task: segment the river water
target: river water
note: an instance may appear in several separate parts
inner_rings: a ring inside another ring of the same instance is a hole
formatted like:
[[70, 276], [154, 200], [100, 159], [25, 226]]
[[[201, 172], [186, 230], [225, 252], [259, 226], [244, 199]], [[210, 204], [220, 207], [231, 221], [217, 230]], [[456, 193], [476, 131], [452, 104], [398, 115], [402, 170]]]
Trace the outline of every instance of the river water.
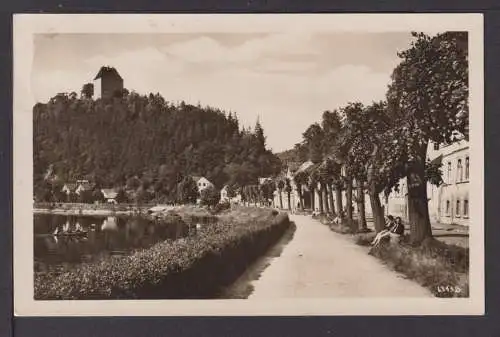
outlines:
[[196, 234], [196, 225], [192, 223], [186, 223], [181, 221], [165, 223], [140, 217], [92, 216], [74, 216], [47, 214], [34, 214], [34, 262], [35, 272], [54, 271], [60, 271], [70, 269], [84, 262], [91, 262], [111, 256], [121, 256], [130, 254], [139, 249], [147, 248], [157, 243], [168, 239], [173, 240]]

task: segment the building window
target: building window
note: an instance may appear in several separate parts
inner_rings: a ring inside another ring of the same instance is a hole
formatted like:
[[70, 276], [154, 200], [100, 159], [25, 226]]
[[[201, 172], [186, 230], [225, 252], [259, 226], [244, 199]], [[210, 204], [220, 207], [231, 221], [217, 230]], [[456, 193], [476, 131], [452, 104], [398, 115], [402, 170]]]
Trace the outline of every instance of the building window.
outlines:
[[462, 159], [458, 159], [457, 164], [457, 182], [461, 182], [463, 178], [462, 165]]
[[463, 210], [463, 215], [464, 217], [468, 217], [469, 215], [469, 203], [467, 199], [464, 199]]
[[449, 185], [451, 182], [451, 162], [448, 162], [447, 165], [447, 181]]
[[465, 160], [465, 179], [468, 180], [469, 180], [469, 157], [466, 157]]
[[434, 150], [437, 150], [435, 151], [439, 150], [439, 143], [434, 143]]
[[445, 213], [448, 217], [450, 214], [450, 202], [448, 199], [446, 202], [446, 213]]
[[455, 213], [456, 217], [460, 217], [460, 213], [461, 215], [460, 211], [461, 207], [460, 209], [460, 200], [457, 200], [456, 203], [456, 211]]

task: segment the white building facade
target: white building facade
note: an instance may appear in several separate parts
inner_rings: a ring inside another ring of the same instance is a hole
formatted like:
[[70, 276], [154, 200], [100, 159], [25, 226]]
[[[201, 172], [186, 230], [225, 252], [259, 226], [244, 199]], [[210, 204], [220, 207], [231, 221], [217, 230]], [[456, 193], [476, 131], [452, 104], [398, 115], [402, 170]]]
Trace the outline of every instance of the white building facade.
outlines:
[[211, 187], [213, 188], [214, 186], [214, 184], [207, 179], [208, 178], [198, 176], [194, 176], [192, 177], [196, 184], [197, 186], [199, 194], [200, 193], [204, 190]]
[[469, 201], [470, 159], [469, 144], [466, 140], [462, 140], [449, 145], [443, 145], [430, 149], [429, 156], [431, 160], [441, 156], [443, 184], [438, 187], [429, 184], [428, 188], [429, 210], [431, 221], [450, 224], [469, 225]]
[[[443, 182], [439, 187], [428, 183], [427, 188], [427, 192], [430, 221], [435, 223], [456, 224], [465, 226], [469, 226], [469, 196], [470, 162], [469, 143], [465, 140], [461, 140], [448, 145], [441, 145], [429, 144], [428, 153], [428, 159], [432, 161], [437, 161], [442, 163], [441, 169]], [[399, 192], [392, 192], [386, 202], [386, 214], [390, 214], [408, 219], [408, 213], [407, 190], [406, 179], [400, 180], [400, 187]]]

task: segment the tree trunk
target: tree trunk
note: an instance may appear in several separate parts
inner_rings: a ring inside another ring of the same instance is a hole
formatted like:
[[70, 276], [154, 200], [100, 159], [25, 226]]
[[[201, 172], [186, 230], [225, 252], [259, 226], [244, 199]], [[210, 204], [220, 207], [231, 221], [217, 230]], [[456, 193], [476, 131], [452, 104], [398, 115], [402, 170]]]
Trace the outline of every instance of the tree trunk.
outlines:
[[289, 192], [287, 192], [288, 209], [289, 210], [291, 211], [292, 210], [291, 203], [291, 193]]
[[304, 209], [304, 205], [302, 191], [302, 187], [303, 186], [299, 185], [298, 184], [297, 189], [299, 197], [299, 202], [301, 211], [305, 210]]
[[336, 185], [335, 187], [336, 197], [336, 204], [337, 211], [338, 211], [340, 215], [343, 209], [342, 202], [342, 190], [340, 186]]
[[408, 196], [408, 216], [410, 224], [410, 229], [411, 241], [415, 244], [420, 244], [425, 239], [432, 236], [431, 226], [429, 217], [425, 171], [425, 149], [421, 149], [420, 158], [424, 158], [419, 162], [414, 164], [411, 171], [407, 176]]
[[349, 226], [352, 226], [353, 218], [352, 199], [353, 194], [352, 191], [352, 179], [348, 178], [347, 182], [346, 183], [346, 205], [347, 221]]
[[358, 228], [365, 230], [367, 229], [366, 217], [365, 208], [365, 198], [364, 193], [363, 182], [357, 182], [357, 193], [358, 215]]
[[323, 196], [324, 206], [324, 210], [326, 214], [329, 214], [330, 212], [328, 198], [328, 191], [327, 186], [326, 184], [322, 184]]
[[323, 189], [321, 185], [318, 192], [319, 202], [319, 213], [322, 214], [324, 213], [324, 210], [323, 205], [324, 207], [323, 200]]
[[385, 228], [384, 213], [379, 196], [379, 195], [372, 183], [369, 187], [369, 192], [370, 202], [372, 210], [374, 223], [375, 225], [375, 229], [377, 233], [381, 231]]
[[335, 209], [335, 207], [333, 197], [332, 185], [330, 184], [328, 185], [327, 186], [327, 191], [329, 204], [331, 213], [334, 215], [336, 214]]
[[313, 188], [310, 189], [311, 195], [311, 209], [314, 213], [315, 209], [315, 189]]
[[282, 196], [282, 192], [283, 191], [279, 190], [279, 195], [280, 209], [283, 209], [283, 203]]

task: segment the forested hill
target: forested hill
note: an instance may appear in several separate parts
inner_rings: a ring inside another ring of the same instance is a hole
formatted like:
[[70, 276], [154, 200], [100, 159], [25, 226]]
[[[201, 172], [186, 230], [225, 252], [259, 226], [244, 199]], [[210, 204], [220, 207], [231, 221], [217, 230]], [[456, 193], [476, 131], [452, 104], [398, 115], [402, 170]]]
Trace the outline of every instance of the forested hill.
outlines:
[[308, 150], [303, 144], [296, 144], [294, 148], [292, 149], [286, 150], [279, 153], [276, 153], [276, 155], [285, 166], [286, 164], [287, 163], [291, 162], [298, 163], [303, 163], [303, 162], [308, 160], [309, 159], [309, 155]]
[[241, 186], [256, 183], [258, 177], [272, 175], [280, 171], [280, 160], [266, 148], [264, 132], [258, 121], [254, 130], [242, 130], [235, 115], [212, 108], [185, 104], [173, 105], [164, 100], [159, 94], [146, 96], [125, 92], [123, 97], [107, 99], [78, 98], [76, 94], [59, 94], [45, 104], [38, 103], [34, 107], [34, 177], [35, 189], [42, 184], [49, 168], [53, 167], [53, 176], [62, 182], [85, 178], [105, 187], [150, 188], [166, 198], [172, 195], [178, 182], [186, 175], [205, 176], [219, 188], [228, 183]]

